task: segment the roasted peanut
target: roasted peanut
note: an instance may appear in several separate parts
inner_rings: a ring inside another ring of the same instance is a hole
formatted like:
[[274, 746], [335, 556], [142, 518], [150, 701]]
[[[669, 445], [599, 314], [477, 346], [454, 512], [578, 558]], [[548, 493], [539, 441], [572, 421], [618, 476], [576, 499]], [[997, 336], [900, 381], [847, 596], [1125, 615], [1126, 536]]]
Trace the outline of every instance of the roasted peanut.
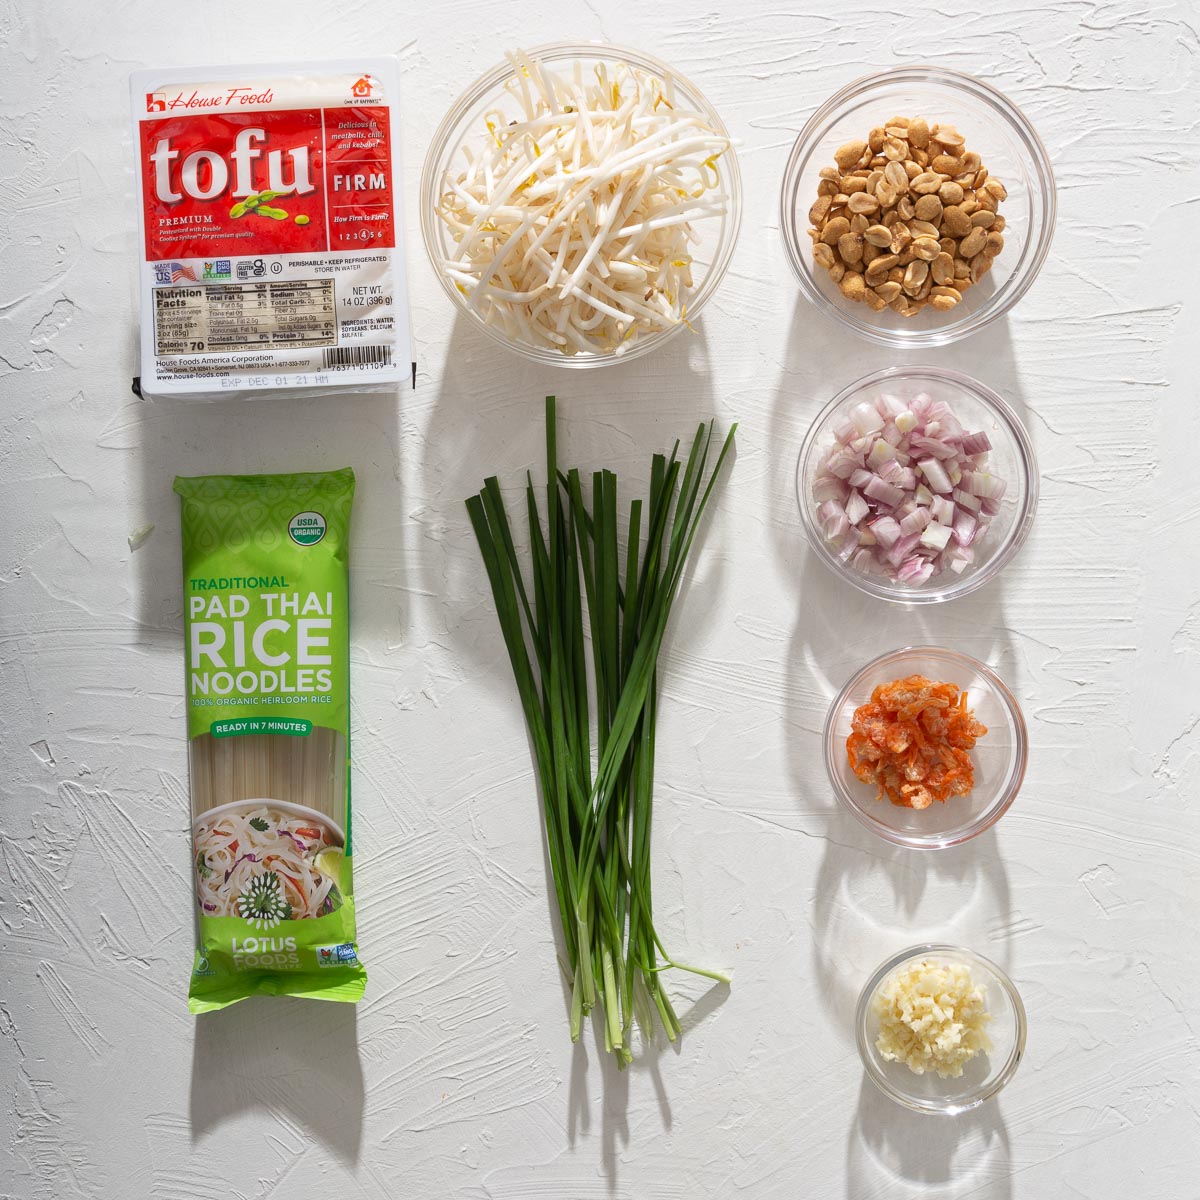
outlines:
[[875, 312], [888, 308], [907, 318], [926, 308], [945, 313], [959, 303], [962, 294], [990, 270], [995, 257], [1003, 251], [1005, 222], [996, 209], [1008, 195], [1001, 182], [991, 177], [977, 152], [965, 149], [964, 138], [953, 125], [931, 125], [925, 119], [897, 116], [872, 128], [866, 139], [847, 141], [834, 154], [836, 165], [821, 169], [816, 198], [808, 212], [815, 264], [825, 269], [847, 299], [864, 303]]

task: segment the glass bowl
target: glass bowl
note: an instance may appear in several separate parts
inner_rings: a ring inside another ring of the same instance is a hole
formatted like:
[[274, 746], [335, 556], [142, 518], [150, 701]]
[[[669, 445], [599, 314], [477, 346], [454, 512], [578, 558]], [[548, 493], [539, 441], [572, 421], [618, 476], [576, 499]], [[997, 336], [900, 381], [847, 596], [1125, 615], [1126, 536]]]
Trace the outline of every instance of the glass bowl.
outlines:
[[[899, 649], [872, 660], [851, 678], [832, 702], [825, 723], [823, 741], [826, 768], [838, 799], [864, 826], [891, 843], [915, 849], [940, 849], [964, 843], [993, 826], [1011, 806], [1022, 784], [1028, 759], [1027, 733], [1023, 715], [1012, 693], [989, 667], [962, 652], [927, 646]], [[968, 693], [968, 706], [988, 729], [971, 752], [976, 781], [970, 793], [917, 810], [894, 805], [886, 798], [876, 799], [876, 786], [860, 781], [850, 769], [846, 748], [854, 710], [868, 701], [875, 687], [917, 673], [935, 681], [952, 683]]]
[[[1039, 478], [1032, 443], [1019, 417], [999, 395], [972, 377], [947, 369], [928, 367], [892, 367], [872, 373], [847, 386], [825, 406], [808, 431], [799, 454], [796, 478], [797, 500], [808, 540], [823, 563], [865, 593], [886, 600], [910, 604], [935, 603], [968, 595], [992, 580], [1013, 557], [1027, 537], [1036, 511]], [[986, 534], [974, 545], [977, 559], [960, 574], [946, 570], [922, 583], [909, 583], [865, 572], [842, 559], [823, 535], [812, 494], [812, 484], [834, 439], [833, 429], [861, 400], [870, 399], [882, 391], [907, 402], [923, 392], [947, 403], [967, 430], [986, 432], [992, 444], [988, 470], [1008, 482], [1006, 492]]]
[[[1026, 1014], [1020, 995], [1008, 975], [994, 963], [966, 948], [943, 944], [923, 944], [904, 949], [882, 963], [863, 987], [858, 1001], [855, 1018], [856, 1041], [867, 1076], [889, 1098], [919, 1113], [950, 1116], [971, 1110], [999, 1092], [1013, 1077], [1024, 1054], [1027, 1032]], [[872, 1002], [878, 989], [895, 970], [924, 959], [967, 966], [975, 983], [983, 988], [987, 1011], [992, 1015], [987, 1030], [993, 1049], [979, 1054], [965, 1065], [961, 1077], [943, 1079], [933, 1072], [917, 1075], [904, 1063], [885, 1061], [876, 1046], [880, 1024]]]
[[[788, 256], [805, 296], [838, 323], [878, 344], [916, 348], [946, 345], [983, 328], [1009, 311], [1031, 286], [1048, 254], [1056, 218], [1056, 190], [1050, 161], [1044, 146], [1022, 111], [990, 85], [959, 72], [939, 67], [916, 65], [887, 70], [861, 78], [842, 89], [816, 111], [797, 138], [787, 164], [781, 196], [780, 218]], [[1006, 220], [1004, 247], [990, 272], [947, 314], [926, 308], [910, 319], [887, 309], [875, 313], [864, 304], [847, 300], [827, 272], [813, 261], [807, 213], [817, 197], [820, 169], [834, 164], [834, 151], [847, 141], [859, 139], [895, 114], [956, 125], [968, 149], [979, 153], [984, 166], [1005, 185], [1009, 197], [998, 208]]]
[[[517, 111], [504, 85], [514, 72], [507, 60], [482, 75], [453, 104], [433, 136], [423, 167], [420, 196], [421, 227], [427, 254], [444, 291], [464, 315], [497, 342], [535, 362], [554, 366], [583, 369], [632, 360], [653, 351], [686, 326], [684, 321], [663, 331], [639, 337], [620, 352], [567, 354], [513, 338], [487, 323], [440, 266], [455, 246], [444, 221], [437, 218], [436, 207], [442, 179], [461, 159], [464, 145], [476, 140], [485, 127], [485, 114], [494, 109]], [[692, 246], [692, 287], [686, 310], [688, 323], [698, 317], [725, 275], [733, 253], [742, 216], [742, 184], [736, 155], [732, 146], [720, 159], [727, 200], [723, 216], [703, 218], [693, 223], [699, 240]], [[703, 116], [714, 130], [729, 138], [725, 124], [694, 85], [668, 65], [649, 55], [613, 44], [561, 42], [535, 47], [526, 52], [530, 58], [549, 64], [622, 62], [672, 81], [678, 101]]]

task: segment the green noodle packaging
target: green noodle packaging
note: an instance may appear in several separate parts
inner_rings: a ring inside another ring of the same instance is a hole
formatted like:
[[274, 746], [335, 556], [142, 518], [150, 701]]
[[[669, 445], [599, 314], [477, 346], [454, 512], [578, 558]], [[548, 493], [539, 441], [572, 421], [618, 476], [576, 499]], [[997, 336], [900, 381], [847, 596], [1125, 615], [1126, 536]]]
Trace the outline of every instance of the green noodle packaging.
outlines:
[[173, 489], [181, 496], [187, 712], [192, 830], [192, 869], [197, 909], [198, 938], [188, 1003], [194, 1014], [217, 1009], [257, 993], [354, 1002], [362, 997], [367, 974], [358, 959], [354, 916], [349, 762], [348, 536], [355, 475], [346, 469], [327, 473], [177, 478]]

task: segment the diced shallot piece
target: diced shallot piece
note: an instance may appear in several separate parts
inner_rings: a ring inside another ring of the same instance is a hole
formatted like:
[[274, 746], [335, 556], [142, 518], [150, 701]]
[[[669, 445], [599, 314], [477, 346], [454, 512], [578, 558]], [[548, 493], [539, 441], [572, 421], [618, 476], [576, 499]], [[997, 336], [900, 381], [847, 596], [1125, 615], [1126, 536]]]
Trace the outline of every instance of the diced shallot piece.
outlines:
[[890, 484], [876, 475], [863, 489], [865, 495], [873, 499], [894, 507], [904, 499], [904, 493], [901, 489]]
[[894, 460], [895, 454], [894, 446], [881, 438], [877, 438], [874, 443], [867, 457], [866, 466], [878, 472], [883, 464]]
[[846, 532], [849, 524], [846, 512], [835, 500], [828, 500], [820, 505], [817, 513], [826, 540], [834, 540]]
[[938, 436], [946, 441], [957, 441], [963, 436], [964, 431], [961, 425], [946, 404], [942, 402], [942, 411], [938, 418], [940, 429]]
[[873, 574], [878, 570], [875, 556], [872, 550], [868, 548], [862, 548], [855, 553], [851, 561], [856, 568], [865, 574]]
[[842, 450], [830, 458], [826, 464], [826, 469], [831, 473], [841, 479], [847, 479], [857, 470], [863, 467], [861, 456], [852, 453], [848, 450]]
[[931, 504], [930, 509], [933, 519], [944, 525], [952, 526], [955, 514], [955, 503], [946, 496], [936, 496]]
[[850, 414], [850, 420], [859, 436], [865, 436], [877, 433], [883, 428], [884, 422], [875, 406], [868, 403], [863, 402], [854, 406]]
[[819, 504], [829, 500], [844, 502], [849, 493], [846, 483], [834, 476], [824, 475], [814, 480], [812, 491], [813, 498]]
[[919, 534], [931, 523], [932, 519], [930, 509], [923, 507], [918, 507], [900, 521], [900, 528], [902, 535]]
[[977, 525], [977, 521], [975, 515], [968, 511], [960, 509], [955, 515], [953, 523], [953, 533], [955, 542], [961, 547], [966, 547], [970, 545], [975, 536]]
[[879, 545], [887, 549], [892, 547], [901, 537], [904, 527], [891, 516], [881, 516], [870, 522], [869, 528]]
[[921, 436], [915, 436], [910, 439], [911, 448], [916, 452], [942, 460], [947, 460], [955, 457], [957, 453], [955, 447], [942, 440], [934, 438]]
[[845, 505], [845, 514], [850, 524], [856, 526], [869, 514], [869, 507], [864, 498], [856, 491], [852, 491]]
[[945, 494], [952, 492], [952, 484], [941, 462], [935, 459], [928, 458], [920, 461], [918, 465], [928, 486], [932, 492]]
[[981, 431], [976, 433], [966, 434], [961, 440], [961, 450], [964, 455], [971, 456], [989, 451], [992, 447], [988, 435]]
[[932, 522], [920, 533], [920, 545], [939, 551], [946, 547], [952, 535], [952, 529], [936, 522]]
[[898, 579], [903, 582], [918, 584], [925, 582], [932, 577], [934, 570], [934, 564], [929, 560], [914, 556], [908, 559], [901, 565], [897, 574]]
[[1006, 489], [1006, 481], [989, 473], [971, 471], [963, 477], [962, 489], [983, 499], [990, 499], [999, 500], [1004, 496]]
[[898, 568], [903, 561], [909, 556], [919, 543], [920, 533], [913, 533], [902, 536], [888, 551], [886, 557], [890, 565]]
[[945, 556], [950, 570], [960, 575], [966, 567], [974, 561], [974, 549], [964, 546], [952, 546]]

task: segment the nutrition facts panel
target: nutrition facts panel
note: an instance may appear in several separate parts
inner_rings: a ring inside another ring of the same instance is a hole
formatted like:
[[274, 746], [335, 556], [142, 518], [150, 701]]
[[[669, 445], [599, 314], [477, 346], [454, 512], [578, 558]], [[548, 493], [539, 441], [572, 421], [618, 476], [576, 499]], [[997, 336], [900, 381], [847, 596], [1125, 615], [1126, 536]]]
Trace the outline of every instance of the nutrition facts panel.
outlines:
[[234, 352], [284, 346], [318, 347], [335, 345], [337, 330], [334, 281], [313, 279], [156, 288], [154, 294], [156, 349], [157, 355]]

